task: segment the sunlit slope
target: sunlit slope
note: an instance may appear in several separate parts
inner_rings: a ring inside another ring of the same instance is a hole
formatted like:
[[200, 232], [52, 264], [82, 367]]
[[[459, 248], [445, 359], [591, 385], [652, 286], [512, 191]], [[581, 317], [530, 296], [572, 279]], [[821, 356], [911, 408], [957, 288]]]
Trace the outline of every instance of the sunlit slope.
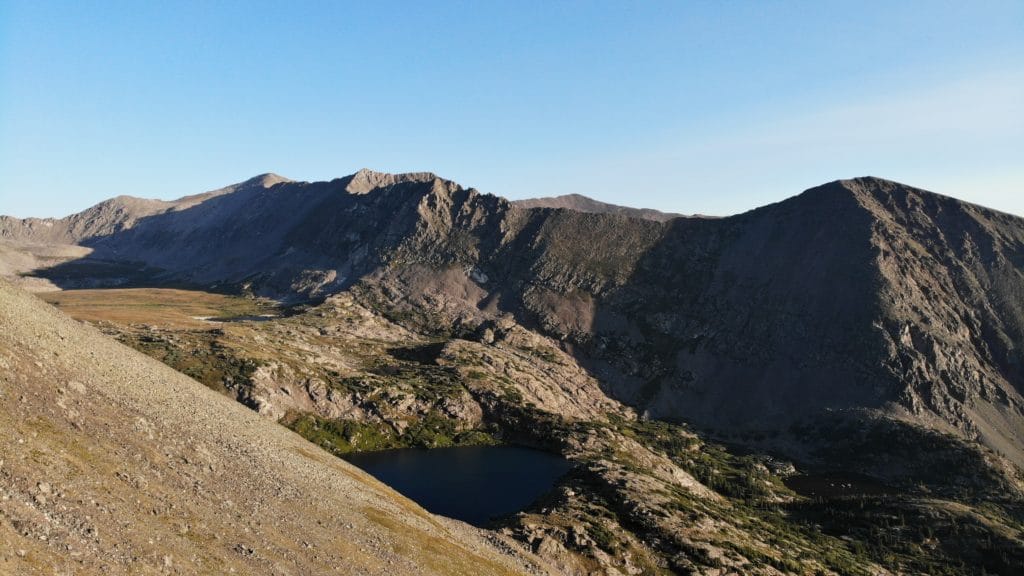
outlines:
[[255, 574], [513, 574], [525, 571], [526, 561], [499, 551], [471, 528], [432, 516], [372, 478], [225, 397], [67, 317], [37, 299], [0, 282], [0, 574], [104, 573]]

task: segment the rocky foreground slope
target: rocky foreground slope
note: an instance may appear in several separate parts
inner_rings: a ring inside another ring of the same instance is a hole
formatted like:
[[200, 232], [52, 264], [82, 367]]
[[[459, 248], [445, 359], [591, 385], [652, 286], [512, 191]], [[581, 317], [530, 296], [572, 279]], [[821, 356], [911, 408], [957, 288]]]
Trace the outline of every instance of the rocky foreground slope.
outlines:
[[502, 574], [543, 573], [543, 568], [500, 538], [430, 514], [341, 460], [162, 364], [132, 350], [67, 317], [37, 299], [0, 280], [0, 573], [9, 574], [379, 574]]

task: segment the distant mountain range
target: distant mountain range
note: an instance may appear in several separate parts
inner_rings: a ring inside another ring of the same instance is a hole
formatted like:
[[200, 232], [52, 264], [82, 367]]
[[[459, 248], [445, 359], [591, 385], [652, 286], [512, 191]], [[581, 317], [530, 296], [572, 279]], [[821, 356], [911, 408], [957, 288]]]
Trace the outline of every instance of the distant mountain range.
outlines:
[[[64, 287], [130, 285], [196, 286], [300, 301], [358, 287], [410, 322], [432, 322], [471, 329], [508, 315], [523, 326], [553, 336], [599, 380], [605, 392], [653, 417], [680, 419], [721, 434], [765, 437], [819, 420], [884, 418], [976, 440], [1021, 466], [1024, 458], [1024, 219], [883, 179], [861, 178], [828, 183], [776, 204], [727, 218], [694, 218], [612, 206], [575, 195], [513, 203], [426, 173], [390, 175], [365, 170], [330, 182], [294, 182], [269, 173], [218, 191], [168, 202], [119, 197], [63, 219], [0, 219], [4, 251], [23, 256], [16, 270]], [[43, 248], [56, 255], [70, 244], [89, 254], [39, 260]]]

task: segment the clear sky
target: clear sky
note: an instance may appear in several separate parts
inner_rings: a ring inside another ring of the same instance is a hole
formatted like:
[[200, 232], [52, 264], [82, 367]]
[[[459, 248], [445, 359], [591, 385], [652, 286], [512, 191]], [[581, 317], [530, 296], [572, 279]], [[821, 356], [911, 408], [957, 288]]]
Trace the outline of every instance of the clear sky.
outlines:
[[323, 2], [62, 2], [2, 0], [0, 4], [0, 212], [20, 216], [63, 216], [120, 193], [167, 199], [212, 189], [268, 171], [301, 180], [331, 179], [365, 167], [388, 172], [429, 170], [468, 186], [513, 198], [580, 193], [610, 202], [686, 213], [729, 214], [774, 202], [826, 181], [861, 175], [881, 176], [1024, 215], [1024, 1], [739, 1], [603, 2], [597, 1]]

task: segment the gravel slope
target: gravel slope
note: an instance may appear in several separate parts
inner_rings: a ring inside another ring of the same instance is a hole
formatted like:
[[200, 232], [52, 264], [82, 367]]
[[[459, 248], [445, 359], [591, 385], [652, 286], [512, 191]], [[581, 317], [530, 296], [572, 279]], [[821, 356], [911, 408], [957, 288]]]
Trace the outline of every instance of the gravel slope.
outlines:
[[0, 280], [0, 573], [5, 574], [407, 574], [508, 574], [545, 572], [513, 545], [463, 524], [433, 516], [355, 468], [160, 363], [119, 344]]

